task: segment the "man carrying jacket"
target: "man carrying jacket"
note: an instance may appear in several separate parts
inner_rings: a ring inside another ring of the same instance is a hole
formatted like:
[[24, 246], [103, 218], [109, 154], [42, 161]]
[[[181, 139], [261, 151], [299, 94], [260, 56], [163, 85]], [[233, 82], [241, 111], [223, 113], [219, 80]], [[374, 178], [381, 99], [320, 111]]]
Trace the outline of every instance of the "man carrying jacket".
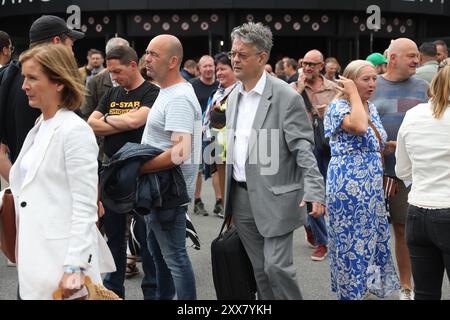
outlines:
[[[171, 35], [164, 34], [151, 39], [146, 51], [146, 66], [147, 72], [161, 87], [160, 93], [148, 118], [142, 140], [142, 144], [148, 144], [163, 150], [162, 154], [147, 162], [141, 168], [141, 174], [163, 171], [179, 165], [182, 170], [189, 196], [193, 196], [200, 161], [201, 143], [201, 108], [191, 84], [186, 82], [180, 73], [180, 65], [183, 58], [183, 48], [179, 39]], [[174, 283], [176, 290], [177, 298], [181, 300], [196, 300], [196, 294], [195, 278], [190, 259], [186, 250], [186, 222], [187, 203], [172, 209], [165, 210], [164, 213], [173, 216], [171, 223], [163, 224], [155, 217], [163, 212], [152, 210], [151, 214], [144, 216], [149, 230], [148, 239], [149, 247], [154, 257], [157, 270], [163, 270], [169, 267], [173, 281], [157, 272], [158, 284], [163, 288]]]

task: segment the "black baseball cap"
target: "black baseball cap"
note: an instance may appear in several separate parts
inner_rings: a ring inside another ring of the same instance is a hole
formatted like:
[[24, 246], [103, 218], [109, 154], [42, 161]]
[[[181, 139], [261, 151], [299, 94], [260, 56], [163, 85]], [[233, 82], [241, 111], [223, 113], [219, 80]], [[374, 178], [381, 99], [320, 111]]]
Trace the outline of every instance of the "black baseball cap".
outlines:
[[66, 34], [74, 40], [82, 39], [85, 34], [81, 32], [70, 29], [62, 18], [56, 16], [50, 15], [44, 15], [34, 21], [30, 28], [29, 34], [30, 42], [31, 43], [44, 40], [49, 39], [55, 36]]

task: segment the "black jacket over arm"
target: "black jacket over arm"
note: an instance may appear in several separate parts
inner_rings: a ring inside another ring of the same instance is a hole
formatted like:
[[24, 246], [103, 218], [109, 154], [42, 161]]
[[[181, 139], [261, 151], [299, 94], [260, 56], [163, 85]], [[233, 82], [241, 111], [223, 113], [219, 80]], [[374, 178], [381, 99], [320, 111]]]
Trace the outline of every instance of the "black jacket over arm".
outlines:
[[188, 204], [190, 202], [183, 174], [179, 166], [166, 170], [158, 172], [139, 175], [139, 170], [142, 164], [147, 161], [152, 159], [164, 151], [149, 145], [134, 143], [126, 143], [120, 150], [113, 155], [105, 166], [100, 176], [100, 182], [101, 198], [105, 206], [116, 212], [127, 213], [133, 210], [142, 215], [149, 214], [151, 209], [168, 209]]

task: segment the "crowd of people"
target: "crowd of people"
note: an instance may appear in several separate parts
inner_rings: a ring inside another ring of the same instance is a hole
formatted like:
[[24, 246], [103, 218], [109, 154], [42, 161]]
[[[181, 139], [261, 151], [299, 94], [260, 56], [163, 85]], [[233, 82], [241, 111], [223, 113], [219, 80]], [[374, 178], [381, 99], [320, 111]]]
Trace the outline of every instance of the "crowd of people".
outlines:
[[[343, 68], [338, 60], [313, 48], [298, 60], [287, 56], [272, 66], [268, 64], [273, 43], [272, 31], [260, 23], [245, 23], [232, 29], [230, 51], [201, 57], [197, 62], [183, 56], [183, 45], [176, 36], [164, 34], [152, 38], [141, 58], [125, 38], [110, 38], [104, 52], [92, 48], [87, 54], [87, 64], [79, 68], [71, 49], [75, 41], [84, 38], [84, 33], [69, 29], [63, 19], [47, 15], [35, 20], [30, 29], [30, 48], [21, 54], [18, 61], [10, 59], [14, 51], [13, 41], [7, 33], [0, 30], [0, 172], [14, 195], [17, 229], [16, 259], [19, 283], [18, 299], [50, 299], [57, 288], [67, 299], [82, 298], [86, 276], [125, 299], [125, 279], [138, 273], [136, 259], [141, 259], [144, 276], [141, 284], [144, 300], [197, 300], [196, 279], [186, 247], [187, 231], [190, 227], [188, 204], [193, 203], [193, 214], [209, 216], [201, 196], [203, 181], [211, 177], [215, 198], [213, 214], [233, 223], [252, 265], [259, 300], [302, 300], [302, 296], [293, 259], [293, 231], [304, 226], [313, 261], [329, 260], [331, 289], [339, 300], [362, 300], [374, 295], [382, 299], [398, 291], [400, 300], [440, 299], [444, 271], [450, 273], [450, 240], [447, 226], [450, 219], [450, 100], [450, 62], [445, 42], [439, 40], [419, 45], [407, 38], [394, 39], [383, 53], [372, 52], [365, 60], [353, 60]], [[392, 229], [395, 252], [390, 251]], [[36, 273], [36, 269], [50, 270], [44, 274]]]

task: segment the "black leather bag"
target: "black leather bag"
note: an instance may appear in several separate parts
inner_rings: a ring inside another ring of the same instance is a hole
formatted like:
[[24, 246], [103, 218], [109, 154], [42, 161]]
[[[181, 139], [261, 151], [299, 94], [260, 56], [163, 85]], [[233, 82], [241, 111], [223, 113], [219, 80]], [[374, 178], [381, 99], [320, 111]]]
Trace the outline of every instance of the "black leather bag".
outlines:
[[304, 90], [301, 94], [304, 100], [306, 109], [312, 116], [312, 125], [313, 129], [315, 146], [315, 150], [321, 150], [324, 155], [331, 157], [331, 150], [329, 144], [329, 139], [325, 137], [325, 133], [323, 120], [314, 112], [313, 107], [307, 95], [306, 90]]
[[226, 223], [225, 221], [219, 235], [211, 244], [211, 252], [213, 280], [218, 300], [255, 300], [256, 296], [256, 283], [251, 263], [239, 237], [236, 229], [233, 225], [223, 233], [222, 232]]
[[325, 137], [325, 133], [323, 119], [322, 119], [317, 115], [313, 115], [313, 126], [314, 138], [315, 146], [316, 148], [320, 148], [323, 152], [323, 153], [329, 157], [331, 157], [331, 150], [329, 144], [329, 139]]
[[211, 110], [210, 117], [211, 127], [214, 128], [218, 129], [222, 129], [226, 124], [226, 116], [225, 111], [221, 111], [216, 108], [214, 108]]

